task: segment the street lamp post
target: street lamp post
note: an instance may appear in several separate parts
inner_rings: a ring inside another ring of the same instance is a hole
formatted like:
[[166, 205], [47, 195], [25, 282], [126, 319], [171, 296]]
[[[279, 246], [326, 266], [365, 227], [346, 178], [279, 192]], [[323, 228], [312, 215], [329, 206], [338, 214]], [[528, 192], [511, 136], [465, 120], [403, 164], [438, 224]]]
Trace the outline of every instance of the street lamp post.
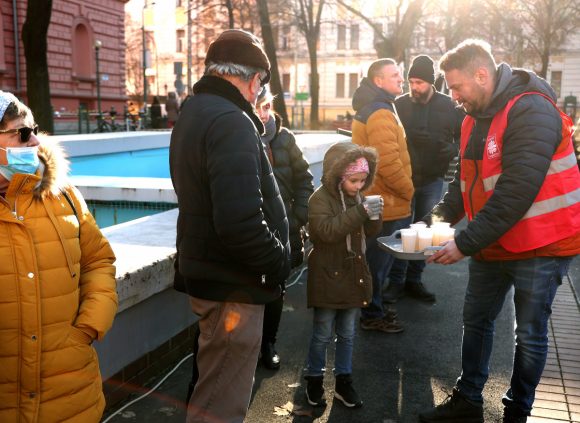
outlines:
[[[148, 93], [146, 69], [147, 69], [147, 50], [146, 39], [145, 16], [145, 10], [148, 6], [148, 0], [144, 0], [144, 3], [142, 11], [142, 36], [143, 70], [143, 91], [144, 109], [143, 107], [144, 115], [144, 119], [146, 119], [147, 113], [147, 99]], [[155, 5], [155, 1], [151, 1], [150, 6]]]
[[96, 78], [97, 100], [97, 109], [98, 113], [97, 120], [97, 127], [99, 132], [101, 131], [102, 121], [101, 101], [100, 86], [100, 72], [99, 55], [99, 51], [102, 46], [102, 42], [99, 40], [95, 40], [94, 45], [95, 50], [96, 68]]
[[146, 50], [146, 45], [145, 22], [145, 10], [147, 6], [147, 0], [144, 0], [144, 4], [142, 12], [142, 42], [143, 64], [142, 63], [143, 71], [143, 87], [144, 97], [143, 95], [144, 103], [144, 107], [143, 109], [146, 115], [147, 105], [147, 82], [146, 71], [147, 65], [146, 61], [147, 57]]

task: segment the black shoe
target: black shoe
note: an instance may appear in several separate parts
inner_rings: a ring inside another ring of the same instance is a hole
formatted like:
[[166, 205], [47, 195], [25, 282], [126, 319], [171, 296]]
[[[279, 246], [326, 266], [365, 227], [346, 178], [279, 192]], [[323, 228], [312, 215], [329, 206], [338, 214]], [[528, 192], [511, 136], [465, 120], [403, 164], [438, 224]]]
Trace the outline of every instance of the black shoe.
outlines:
[[444, 402], [430, 410], [420, 413], [419, 418], [420, 422], [427, 423], [441, 422], [450, 423], [484, 423], [483, 412], [483, 408], [482, 404], [475, 404], [470, 402], [460, 395], [455, 388]]
[[261, 356], [262, 364], [267, 368], [272, 370], [276, 370], [280, 368], [280, 358], [274, 347], [273, 343], [268, 342], [263, 344], [261, 350]]
[[428, 291], [425, 287], [422, 282], [414, 283], [407, 282], [405, 285], [405, 294], [411, 297], [419, 300], [424, 302], [433, 303], [437, 300], [434, 294]]
[[387, 288], [387, 289], [383, 294], [383, 302], [388, 303], [396, 303], [398, 299], [403, 297], [405, 294], [405, 284], [396, 284], [390, 283]]
[[504, 409], [504, 413], [502, 423], [526, 423], [527, 421], [527, 415], [517, 410], [515, 410], [511, 408], [505, 407]]
[[342, 374], [336, 376], [335, 393], [334, 395], [336, 399], [340, 400], [346, 407], [351, 408], [357, 408], [361, 407], [363, 403], [359, 396], [352, 386], [352, 379], [350, 374]]
[[308, 403], [313, 406], [326, 406], [326, 401], [324, 397], [323, 376], [305, 376], [306, 381], [307, 379], [306, 395]]

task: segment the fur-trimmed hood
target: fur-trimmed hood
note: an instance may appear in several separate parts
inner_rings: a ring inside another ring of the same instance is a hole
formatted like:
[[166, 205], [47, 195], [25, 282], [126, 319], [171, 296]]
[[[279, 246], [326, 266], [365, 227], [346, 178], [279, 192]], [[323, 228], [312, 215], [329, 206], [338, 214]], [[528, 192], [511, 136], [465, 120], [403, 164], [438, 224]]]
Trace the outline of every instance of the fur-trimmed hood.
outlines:
[[41, 198], [48, 196], [49, 194], [58, 195], [62, 189], [70, 185], [68, 178], [69, 164], [64, 150], [57, 141], [47, 136], [43, 136], [38, 138], [40, 139], [40, 144], [38, 149], [38, 153], [40, 160], [40, 165], [36, 175], [40, 177], [40, 181], [34, 189], [34, 197]]
[[361, 191], [364, 191], [371, 186], [376, 172], [377, 162], [377, 154], [375, 149], [371, 147], [362, 147], [351, 143], [341, 142], [331, 146], [325, 154], [323, 162], [323, 174], [321, 180], [322, 184], [327, 187], [332, 194], [339, 197], [338, 187], [345, 169], [351, 163], [362, 157], [367, 159], [369, 166], [369, 175]]

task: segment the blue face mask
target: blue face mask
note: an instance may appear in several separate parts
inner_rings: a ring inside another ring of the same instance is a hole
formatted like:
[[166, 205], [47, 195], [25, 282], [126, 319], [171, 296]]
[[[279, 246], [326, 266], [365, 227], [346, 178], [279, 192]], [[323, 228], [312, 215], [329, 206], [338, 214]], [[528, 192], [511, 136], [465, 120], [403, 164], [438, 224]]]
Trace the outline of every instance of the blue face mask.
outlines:
[[0, 149], [6, 151], [7, 163], [6, 165], [0, 165], [0, 174], [6, 179], [10, 181], [14, 174], [34, 174], [39, 167], [38, 147], [25, 147], [7, 148], [5, 149], [0, 147]]

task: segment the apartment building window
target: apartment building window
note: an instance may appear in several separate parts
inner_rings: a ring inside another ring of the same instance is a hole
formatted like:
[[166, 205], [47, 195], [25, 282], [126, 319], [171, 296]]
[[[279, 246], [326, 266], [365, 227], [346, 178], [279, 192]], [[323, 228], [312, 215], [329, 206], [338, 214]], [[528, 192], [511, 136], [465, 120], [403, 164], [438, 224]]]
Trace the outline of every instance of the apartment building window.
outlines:
[[350, 73], [349, 76], [349, 97], [352, 98], [354, 94], [354, 93], [357, 88], [359, 84], [359, 77], [357, 73]]
[[286, 93], [290, 92], [290, 89], [291, 77], [289, 73], [285, 73], [283, 74], [282, 75], [282, 84], [283, 92]]
[[92, 52], [94, 51], [91, 45], [89, 30], [85, 24], [79, 23], [74, 29], [74, 36], [72, 46], [72, 58], [73, 72], [74, 76], [84, 78], [91, 78], [91, 67], [93, 55]]
[[359, 48], [359, 25], [357, 24], [352, 24], [350, 28], [350, 49], [353, 50], [358, 50]]
[[346, 47], [346, 25], [342, 24], [338, 24], [337, 27], [337, 49], [340, 50], [344, 50]]
[[185, 50], [185, 30], [181, 29], [177, 29], [179, 30], [176, 30], [176, 52], [184, 52]]
[[282, 28], [282, 32], [280, 49], [283, 50], [288, 50], [292, 47], [290, 46], [291, 38], [291, 29], [289, 25], [284, 25]]
[[345, 74], [343, 73], [337, 73], [336, 76], [336, 98], [344, 98], [345, 96]]
[[562, 73], [562, 71], [552, 71], [551, 74], [551, 80], [550, 84], [551, 86], [554, 90], [558, 99], [559, 98], [561, 97]]

